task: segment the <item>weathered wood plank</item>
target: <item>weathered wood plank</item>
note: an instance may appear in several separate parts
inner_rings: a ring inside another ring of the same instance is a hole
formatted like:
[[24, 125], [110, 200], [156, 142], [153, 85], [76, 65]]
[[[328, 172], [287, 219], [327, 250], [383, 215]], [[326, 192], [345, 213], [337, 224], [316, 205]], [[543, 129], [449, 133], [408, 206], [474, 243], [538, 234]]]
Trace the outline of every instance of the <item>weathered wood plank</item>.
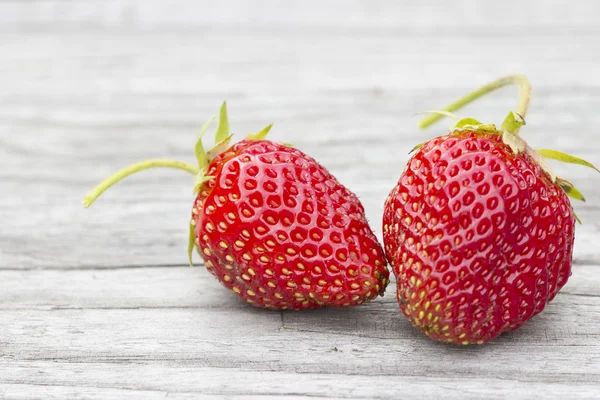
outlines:
[[[0, 310], [45, 310], [50, 311], [88, 309], [165, 309], [182, 308], [186, 309], [233, 310], [240, 312], [247, 309], [247, 305], [225, 289], [202, 267], [160, 267], [142, 268], [57, 270], [0, 270], [0, 280], [2, 287], [0, 294]], [[573, 273], [566, 287], [562, 289], [561, 296], [600, 297], [600, 265], [578, 265], [573, 268]], [[379, 302], [392, 304], [392, 312], [396, 312], [395, 288], [393, 281], [388, 288], [385, 297], [378, 299]], [[290, 313], [286, 315], [304, 318], [303, 313]], [[379, 305], [367, 308], [367, 311], [383, 307]]]
[[376, 310], [376, 304], [350, 310], [318, 310], [305, 313], [285, 314], [282, 322], [281, 313], [250, 309], [234, 312], [225, 310], [181, 309], [100, 310], [4, 311], [0, 319], [6, 328], [0, 335], [3, 345], [3, 358], [23, 361], [51, 361], [69, 363], [121, 363], [182, 365], [212, 368], [237, 368], [243, 370], [272, 371], [325, 374], [334, 371], [349, 375], [403, 375], [433, 377], [490, 376], [510, 380], [524, 379], [536, 382], [579, 383], [600, 382], [599, 366], [600, 352], [596, 320], [600, 301], [597, 297], [556, 298], [545, 312], [517, 331], [503, 336], [485, 346], [463, 348], [433, 343], [414, 330], [390, 302], [389, 309]]
[[[1, 358], [7, 362], [19, 361], [25, 370], [43, 362], [59, 363], [62, 367], [39, 376], [34, 373], [29, 379], [17, 378], [20, 369], [9, 369], [10, 375], [0, 374], [1, 384], [42, 382], [49, 385], [97, 385], [101, 387], [113, 382], [116, 388], [133, 377], [119, 373], [117, 368], [107, 375], [102, 364], [113, 364], [117, 367], [154, 368], [220, 369], [231, 368], [241, 371], [376, 376], [417, 376], [441, 380], [475, 377], [511, 381], [587, 385], [600, 382], [600, 334], [597, 328], [600, 306], [600, 294], [597, 289], [600, 282], [597, 266], [579, 266], [564, 290], [542, 313], [516, 332], [504, 335], [486, 346], [466, 348], [435, 344], [418, 333], [400, 314], [392, 296], [352, 309], [325, 309], [306, 312], [276, 312], [254, 309], [223, 290], [203, 271], [184, 268], [142, 270], [139, 277], [133, 277], [139, 270], [79, 271], [3, 271], [0, 276], [10, 290], [2, 297], [3, 310], [0, 314], [0, 325], [6, 327], [0, 332]], [[154, 386], [146, 375], [132, 390], [172, 390], [161, 386]], [[87, 370], [92, 382], [79, 379], [73, 368]], [[230, 380], [227, 374], [221, 374], [221, 385]], [[169, 273], [180, 277], [170, 284]], [[190, 271], [202, 274], [190, 279]], [[21, 290], [18, 285], [37, 289]], [[53, 275], [60, 275], [62, 279], [51, 279]]]
[[594, 0], [578, 1], [576, 8], [568, 0], [559, 0], [549, 3], [542, 0], [532, 0], [525, 2], [514, 0], [506, 0], [500, 4], [482, 4], [476, 0], [457, 0], [450, 4], [442, 0], [424, 2], [416, 1], [405, 2], [361, 0], [305, 1], [297, 0], [287, 1], [284, 7], [275, 0], [246, 1], [240, 0], [228, 0], [217, 3], [206, 0], [174, 0], [167, 3], [155, 0], [104, 1], [100, 0], [35, 0], [31, 1], [1, 0], [0, 5], [0, 23], [7, 25], [19, 24], [46, 25], [83, 24], [94, 26], [110, 27], [128, 25], [151, 27], [169, 25], [188, 26], [292, 26], [332, 28], [337, 27], [367, 28], [371, 31], [378, 28], [436, 30], [449, 27], [462, 29], [473, 27], [480, 29], [500, 28], [508, 35], [515, 34], [514, 28], [541, 27], [554, 29], [558, 27], [579, 28], [598, 28], [591, 15], [598, 15], [600, 8]]
[[[369, 376], [336, 374], [334, 370], [327, 374], [301, 373], [284, 373], [273, 371], [251, 371], [226, 368], [214, 369], [185, 366], [96, 363], [79, 363], [65, 364], [45, 361], [13, 366], [11, 376], [3, 379], [10, 382], [14, 379], [17, 383], [0, 383], [0, 395], [12, 399], [52, 399], [77, 398], [92, 399], [135, 398], [172, 398], [179, 399], [198, 398], [199, 394], [204, 399], [260, 399], [285, 396], [286, 399], [353, 399], [378, 400], [411, 397], [436, 398], [443, 393], [444, 399], [529, 399], [541, 396], [545, 399], [562, 400], [566, 398], [589, 399], [598, 399], [599, 386], [593, 382], [574, 384], [547, 382], [534, 382], [523, 379], [507, 380], [491, 376], [475, 380], [469, 376], [446, 378], [436, 378], [398, 375], [392, 376]], [[84, 382], [76, 386], [69, 379], [73, 376], [80, 376]]]
[[[174, 185], [142, 189], [135, 185], [120, 187], [120, 192], [101, 200], [91, 210], [84, 210], [80, 205], [78, 196], [27, 206], [5, 206], [1, 213], [4, 221], [11, 229], [0, 232], [0, 269], [73, 268], [92, 268], [171, 265], [186, 265], [187, 224], [191, 201], [187, 181], [179, 187], [173, 187], [171, 194], [152, 195], [154, 199], [142, 198], [138, 194], [168, 190]], [[577, 205], [575, 210], [586, 223], [576, 227], [576, 242], [574, 252], [574, 262], [578, 264], [587, 263], [600, 263], [600, 257], [596, 248], [600, 240], [598, 221], [598, 208]], [[369, 192], [369, 187], [354, 188], [361, 198], [371, 219], [371, 224], [377, 235], [381, 238], [381, 224], [380, 217], [387, 189]], [[180, 198], [170, 197], [180, 193]]]
[[[191, 142], [202, 120], [213, 114], [221, 99], [229, 97], [232, 123], [236, 132], [251, 132], [272, 121], [276, 122], [272, 138], [291, 142], [319, 160], [361, 197], [375, 230], [379, 235], [382, 204], [406, 162], [409, 149], [424, 138], [444, 131], [443, 126], [430, 132], [417, 132], [412, 113], [438, 107], [475, 85], [514, 68], [502, 63], [480, 64], [467, 62], [475, 46], [481, 59], [495, 59], [497, 54], [510, 54], [534, 80], [535, 94], [525, 133], [533, 146], [552, 145], [600, 164], [600, 144], [589, 127], [599, 125], [600, 77], [595, 71], [597, 34], [580, 33], [573, 37], [554, 32], [547, 35], [524, 33], [530, 46], [520, 47], [503, 37], [453, 35], [412, 38], [396, 32], [377, 32], [359, 37], [343, 32], [332, 35], [306, 35], [308, 28], [268, 35], [259, 31], [182, 32], [175, 29], [156, 31], [83, 32], [79, 34], [26, 32], [0, 34], [0, 150], [2, 191], [12, 195], [0, 197], [0, 216], [6, 229], [0, 231], [0, 268], [61, 268], [185, 264], [186, 221], [191, 202], [190, 179], [173, 172], [158, 171], [131, 179], [109, 193], [87, 213], [78, 206], [83, 193], [114, 170], [139, 159], [164, 156], [191, 160]], [[600, 195], [594, 171], [560, 168], [588, 196], [588, 204], [576, 206], [586, 225], [579, 227], [575, 257], [582, 262], [596, 261], [597, 225]], [[498, 121], [514, 104], [515, 90], [508, 89], [470, 109], [475, 116]], [[65, 2], [56, 7], [87, 7]], [[238, 68], [242, 58], [249, 68]], [[38, 2], [48, 8], [53, 2]], [[572, 140], [572, 131], [582, 140]]]
[[[179, 172], [163, 171], [148, 172], [126, 181], [106, 194], [92, 209], [85, 211], [80, 206], [81, 196], [91, 187], [118, 168], [140, 159], [163, 156], [191, 160], [191, 143], [194, 131], [192, 110], [186, 105], [189, 115], [189, 129], [175, 127], [152, 128], [152, 110], [138, 110], [140, 123], [148, 129], [120, 127], [103, 129], [100, 122], [91, 122], [84, 132], [64, 125], [48, 130], [40, 123], [41, 135], [19, 126], [10, 115], [0, 131], [0, 156], [5, 166], [2, 170], [3, 190], [14, 195], [0, 198], [0, 212], [4, 225], [12, 228], [0, 232], [0, 268], [77, 267], [103, 266], [185, 264], [186, 227], [191, 201], [191, 179]], [[362, 199], [375, 231], [379, 234], [383, 202], [406, 162], [409, 148], [433, 133], [415, 131], [413, 118], [399, 118], [395, 127], [393, 106], [386, 105], [386, 113], [371, 119], [369, 115], [379, 101], [367, 93], [351, 92], [348, 96], [365, 105], [353, 105], [339, 95], [329, 98], [336, 113], [313, 116], [314, 110], [307, 103], [283, 99], [274, 114], [283, 114], [281, 127], [276, 125], [273, 138], [291, 141], [323, 163]], [[591, 170], [558, 166], [587, 196], [588, 204], [576, 204], [576, 210], [586, 223], [578, 227], [575, 257], [582, 262], [599, 261], [594, 245], [598, 242], [598, 218], [600, 194], [596, 173]], [[581, 133], [582, 140], [570, 140], [571, 134], [563, 138], [566, 126], [551, 127], [548, 121], [543, 123], [548, 132], [531, 124], [524, 131], [535, 147], [542, 147], [552, 137], [553, 147], [578, 154], [599, 165], [600, 142], [592, 139], [588, 126], [595, 125], [592, 115], [575, 124], [574, 132]], [[266, 117], [257, 117], [250, 99], [245, 99], [239, 107], [232, 103], [232, 125], [248, 133], [271, 120]], [[565, 118], [575, 121], [579, 108], [600, 106], [600, 97], [568, 97], [557, 92], [549, 98], [571, 99], [571, 107]], [[564, 100], [549, 101], [542, 98], [544, 109], [551, 116], [561, 115]], [[512, 96], [499, 96], [500, 101], [508, 110], [513, 102]], [[404, 95], [391, 95], [391, 104], [408, 102]], [[215, 112], [206, 105], [204, 115], [196, 117], [198, 122]], [[318, 106], [327, 108], [326, 101], [314, 99]], [[484, 107], [474, 107], [477, 115], [485, 112]], [[315, 129], [314, 135], [304, 134], [309, 129]], [[119, 110], [115, 108], [113, 118], [118, 118]], [[447, 93], [441, 105], [451, 98]], [[234, 112], [241, 107], [239, 119]], [[38, 134], [40, 143], [33, 147]], [[103, 134], [94, 134], [100, 128]], [[59, 109], [67, 110], [68, 104]]]
[[[524, 133], [534, 147], [555, 147], [600, 163], [600, 142], [592, 128], [600, 124], [600, 77], [597, 73], [600, 2], [508, 0], [498, 4], [473, 0], [410, 2], [358, 0], [317, 2], [262, 0], [196, 1], [0, 0], [0, 327], [0, 398], [261, 398], [265, 397], [387, 399], [402, 397], [491, 398], [600, 398], [600, 291], [600, 190], [596, 173], [575, 168], [556, 168], [585, 193], [589, 203], [575, 206], [585, 223], [577, 228], [574, 275], [552, 304], [523, 328], [482, 347], [456, 348], [428, 342], [401, 317], [390, 286], [386, 297], [354, 309], [280, 313], [253, 309], [225, 290], [204, 269], [184, 267], [191, 179], [166, 170], [143, 174], [122, 184], [86, 212], [79, 205], [80, 198], [96, 181], [132, 161], [162, 156], [191, 160], [191, 144], [199, 124], [215, 112], [221, 100], [228, 99], [234, 131], [245, 134], [275, 121], [274, 139], [291, 142], [319, 160], [361, 197], [378, 235], [383, 201], [407, 160], [409, 148], [445, 128], [418, 133], [413, 113], [441, 106], [480, 83], [505, 73], [525, 72], [534, 80], [534, 98]], [[515, 103], [515, 89], [506, 89], [467, 110], [469, 114], [497, 123]]]
[[[331, 314], [331, 309], [298, 315], [297, 323], [287, 321], [287, 313], [282, 326], [279, 313], [248, 309], [241, 312], [198, 310], [76, 310], [46, 311], [4, 311], [0, 318], [6, 329], [0, 335], [0, 342], [9, 344], [2, 355], [13, 367], [0, 377], [1, 383], [32, 382], [53, 385], [82, 385], [120, 387], [134, 380], [133, 389], [156, 390], [174, 390], [177, 386], [157, 386], [157, 380], [143, 371], [150, 367], [174, 385], [185, 385], [186, 380], [167, 372], [173, 367], [190, 369], [201, 385], [230, 386], [231, 378], [223, 368], [256, 373], [275, 371], [287, 374], [339, 374], [351, 376], [407, 376], [417, 380], [463, 380], [467, 377], [486, 379], [571, 385], [597, 385], [600, 359], [597, 328], [593, 320], [600, 304], [597, 298], [579, 297], [565, 302], [559, 297], [546, 312], [516, 332], [502, 337], [486, 346], [471, 348], [452, 347], [433, 344], [413, 330], [398, 313], [367, 311], [368, 306]], [[22, 371], [14, 367], [14, 358], [29, 371], [37, 365], [45, 374], [34, 374], [25, 380]], [[214, 378], [205, 380], [204, 369], [212, 369]], [[240, 385], [240, 391], [258, 389], [256, 384], [252, 389]], [[142, 376], [134, 378], [133, 371], [140, 371]], [[316, 318], [310, 319], [311, 314], [321, 314]], [[296, 386], [286, 384], [287, 390]], [[356, 384], [348, 383], [351, 390]]]
[[[140, 104], [154, 107], [153, 119], [158, 122], [184, 121], [176, 97], [182, 97], [195, 112], [199, 111], [199, 93], [207, 94], [234, 93], [251, 101], [265, 101], [275, 94], [303, 97], [316, 89], [343, 90], [361, 89], [371, 90], [384, 103], [387, 90], [420, 90], [431, 96], [444, 88], [469, 88], [474, 80], [484, 81], [508, 73], [523, 72], [531, 76], [538, 88], [544, 86], [588, 90], [599, 86], [600, 78], [591, 73], [598, 60], [594, 50], [600, 33], [564, 35], [557, 31], [548, 35], [524, 34], [520, 40], [527, 41], [528, 47], [517, 46], [505, 37], [465, 36], [456, 35], [412, 37], [401, 34], [354, 35], [343, 32], [324, 36], [307, 34], [308, 29], [289, 32], [276, 30], [271, 34], [249, 31], [218, 31], [181, 33], [175, 30], [106, 32], [101, 31], [65, 32], [0, 32], [1, 70], [4, 74], [3, 99], [11, 95], [16, 101], [36, 93], [38, 104], [67, 92], [71, 97], [59, 98], [55, 106], [70, 102], [71, 113], [48, 114], [48, 110], [39, 110], [34, 116], [58, 122], [67, 118], [75, 111], [97, 112], [107, 126], [126, 120], [135, 120], [135, 115], [127, 114], [116, 120], [80, 100], [93, 94], [104, 110], [124, 102], [127, 106], [122, 112], [130, 111], [138, 104], [124, 93], [141, 96], [162, 95], [161, 102], [149, 97]], [[480, 59], [497, 59], [500, 54], [509, 53], [519, 64], [491, 63], [482, 68], [481, 64], [468, 62], [475, 48]], [[73, 124], [85, 125], [85, 119], [77, 118]], [[272, 115], [270, 109], [262, 109], [263, 115]], [[399, 110], [396, 105], [390, 103], [387, 107]], [[55, 60], [58, 54], [61, 60], [58, 65]], [[117, 100], [111, 96], [123, 93]]]

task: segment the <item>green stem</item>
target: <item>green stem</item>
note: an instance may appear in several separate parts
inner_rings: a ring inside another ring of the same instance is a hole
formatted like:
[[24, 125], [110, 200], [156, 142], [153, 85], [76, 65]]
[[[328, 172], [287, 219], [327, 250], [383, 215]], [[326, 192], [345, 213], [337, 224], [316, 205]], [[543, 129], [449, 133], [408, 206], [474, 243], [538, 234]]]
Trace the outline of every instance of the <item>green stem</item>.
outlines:
[[129, 166], [117, 172], [106, 179], [84, 196], [83, 204], [85, 208], [89, 207], [103, 192], [119, 181], [136, 172], [155, 167], [164, 167], [178, 169], [187, 171], [195, 175], [200, 171], [195, 167], [183, 162], [171, 160], [159, 159], [154, 160], [147, 160]]
[[[444, 108], [443, 111], [452, 112], [457, 110], [486, 94], [503, 87], [514, 84], [519, 85], [521, 90], [517, 112], [519, 114], [524, 118], [527, 112], [531, 94], [531, 86], [527, 78], [522, 75], [511, 75], [496, 80], [487, 84], [452, 103]], [[419, 127], [422, 129], [426, 128], [444, 117], [439, 114], [434, 114], [420, 121]]]

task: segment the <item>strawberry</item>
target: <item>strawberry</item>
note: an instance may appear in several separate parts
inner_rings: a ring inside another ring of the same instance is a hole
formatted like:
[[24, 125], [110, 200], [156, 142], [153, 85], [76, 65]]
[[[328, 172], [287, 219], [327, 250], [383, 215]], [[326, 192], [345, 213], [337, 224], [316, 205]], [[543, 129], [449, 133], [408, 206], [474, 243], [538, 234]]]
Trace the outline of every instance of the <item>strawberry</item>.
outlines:
[[154, 166], [163, 166], [183, 169], [196, 174], [196, 198], [193, 204], [188, 251], [190, 262], [194, 248], [198, 249], [208, 271], [227, 288], [252, 305], [272, 309], [306, 309], [327, 306], [344, 307], [357, 305], [383, 294], [389, 277], [385, 255], [367, 222], [362, 204], [355, 195], [342, 185], [317, 161], [295, 148], [264, 139], [272, 125], [231, 146], [225, 102], [221, 108], [214, 148], [205, 153], [202, 143], [202, 136], [211, 121], [203, 125], [196, 149], [198, 168], [177, 161], [157, 160], [136, 164], [121, 171], [101, 184], [85, 198], [84, 205], [88, 206], [108, 187], [131, 173]]
[[[567, 196], [583, 199], [580, 193], [568, 182], [555, 176], [541, 158], [552, 158], [596, 168], [584, 160], [552, 150], [533, 151], [518, 135], [518, 128], [525, 123], [520, 116], [525, 115], [530, 88], [524, 77], [516, 76], [496, 81], [446, 108], [445, 115], [481, 95], [509, 83], [521, 83], [525, 100], [521, 102], [520, 114], [511, 112], [500, 128], [468, 118], [461, 119], [449, 134], [434, 138], [418, 148], [385, 202], [383, 220], [383, 236], [386, 255], [397, 278], [397, 298], [402, 312], [416, 328], [432, 339], [457, 344], [479, 344], [487, 342], [502, 333], [517, 329], [533, 316], [540, 313], [566, 283], [571, 273], [575, 223], [576, 217]], [[424, 127], [438, 119], [437, 115], [423, 122]]]

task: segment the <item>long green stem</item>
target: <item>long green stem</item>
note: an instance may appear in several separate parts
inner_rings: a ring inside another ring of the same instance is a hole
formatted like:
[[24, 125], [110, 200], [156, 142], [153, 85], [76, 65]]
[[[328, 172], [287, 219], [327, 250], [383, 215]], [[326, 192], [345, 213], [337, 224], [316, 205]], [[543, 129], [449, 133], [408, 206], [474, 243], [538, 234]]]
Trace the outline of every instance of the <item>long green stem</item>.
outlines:
[[164, 167], [178, 169], [187, 171], [195, 175], [200, 171], [195, 167], [183, 162], [173, 160], [155, 159], [140, 162], [129, 166], [117, 172], [106, 179], [84, 196], [83, 204], [85, 208], [89, 207], [103, 192], [119, 181], [136, 172], [155, 167]]
[[[527, 78], [522, 75], [513, 75], [509, 76], [506, 76], [489, 83], [452, 103], [444, 108], [443, 111], [452, 112], [457, 110], [486, 94], [503, 87], [514, 84], [519, 85], [521, 90], [517, 112], [524, 118], [527, 112], [531, 94], [531, 86]], [[442, 116], [444, 115], [434, 114], [420, 121], [419, 127], [422, 129], [426, 128], [444, 117]]]

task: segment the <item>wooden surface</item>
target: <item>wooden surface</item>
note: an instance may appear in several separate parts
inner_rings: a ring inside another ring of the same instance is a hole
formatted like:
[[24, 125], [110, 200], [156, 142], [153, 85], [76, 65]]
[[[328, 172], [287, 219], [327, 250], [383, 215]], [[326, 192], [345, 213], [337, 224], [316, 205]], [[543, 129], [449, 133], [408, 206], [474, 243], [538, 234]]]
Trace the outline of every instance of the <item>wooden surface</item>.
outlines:
[[[527, 73], [534, 84], [533, 101], [523, 134], [532, 146], [564, 150], [600, 164], [600, 52], [600, 2], [594, 1], [393, 1], [202, 1], [0, 0], [0, 398], [218, 398], [321, 398], [382, 399], [413, 398], [600, 398], [600, 178], [593, 170], [557, 165], [555, 170], [575, 183], [589, 200], [575, 207], [584, 224], [577, 227], [573, 274], [567, 285], [545, 311], [519, 330], [480, 347], [459, 348], [432, 343], [415, 331], [398, 311], [391, 284], [385, 297], [353, 309], [326, 309], [307, 312], [271, 312], [252, 309], [222, 288], [203, 268], [186, 267], [187, 222], [192, 201], [190, 176], [174, 171], [146, 172], [116, 186], [87, 211], [80, 207], [81, 196], [100, 179], [131, 162], [159, 156], [193, 161], [193, 144], [198, 127], [228, 99], [232, 129], [242, 135], [274, 122], [273, 139], [289, 142], [318, 159], [361, 198], [379, 238], [383, 201], [402, 171], [410, 147], [446, 130], [447, 121], [425, 133], [417, 131], [415, 113], [440, 107], [478, 85], [506, 73]], [[465, 113], [497, 123], [516, 105], [517, 89], [508, 87], [470, 107]]]

